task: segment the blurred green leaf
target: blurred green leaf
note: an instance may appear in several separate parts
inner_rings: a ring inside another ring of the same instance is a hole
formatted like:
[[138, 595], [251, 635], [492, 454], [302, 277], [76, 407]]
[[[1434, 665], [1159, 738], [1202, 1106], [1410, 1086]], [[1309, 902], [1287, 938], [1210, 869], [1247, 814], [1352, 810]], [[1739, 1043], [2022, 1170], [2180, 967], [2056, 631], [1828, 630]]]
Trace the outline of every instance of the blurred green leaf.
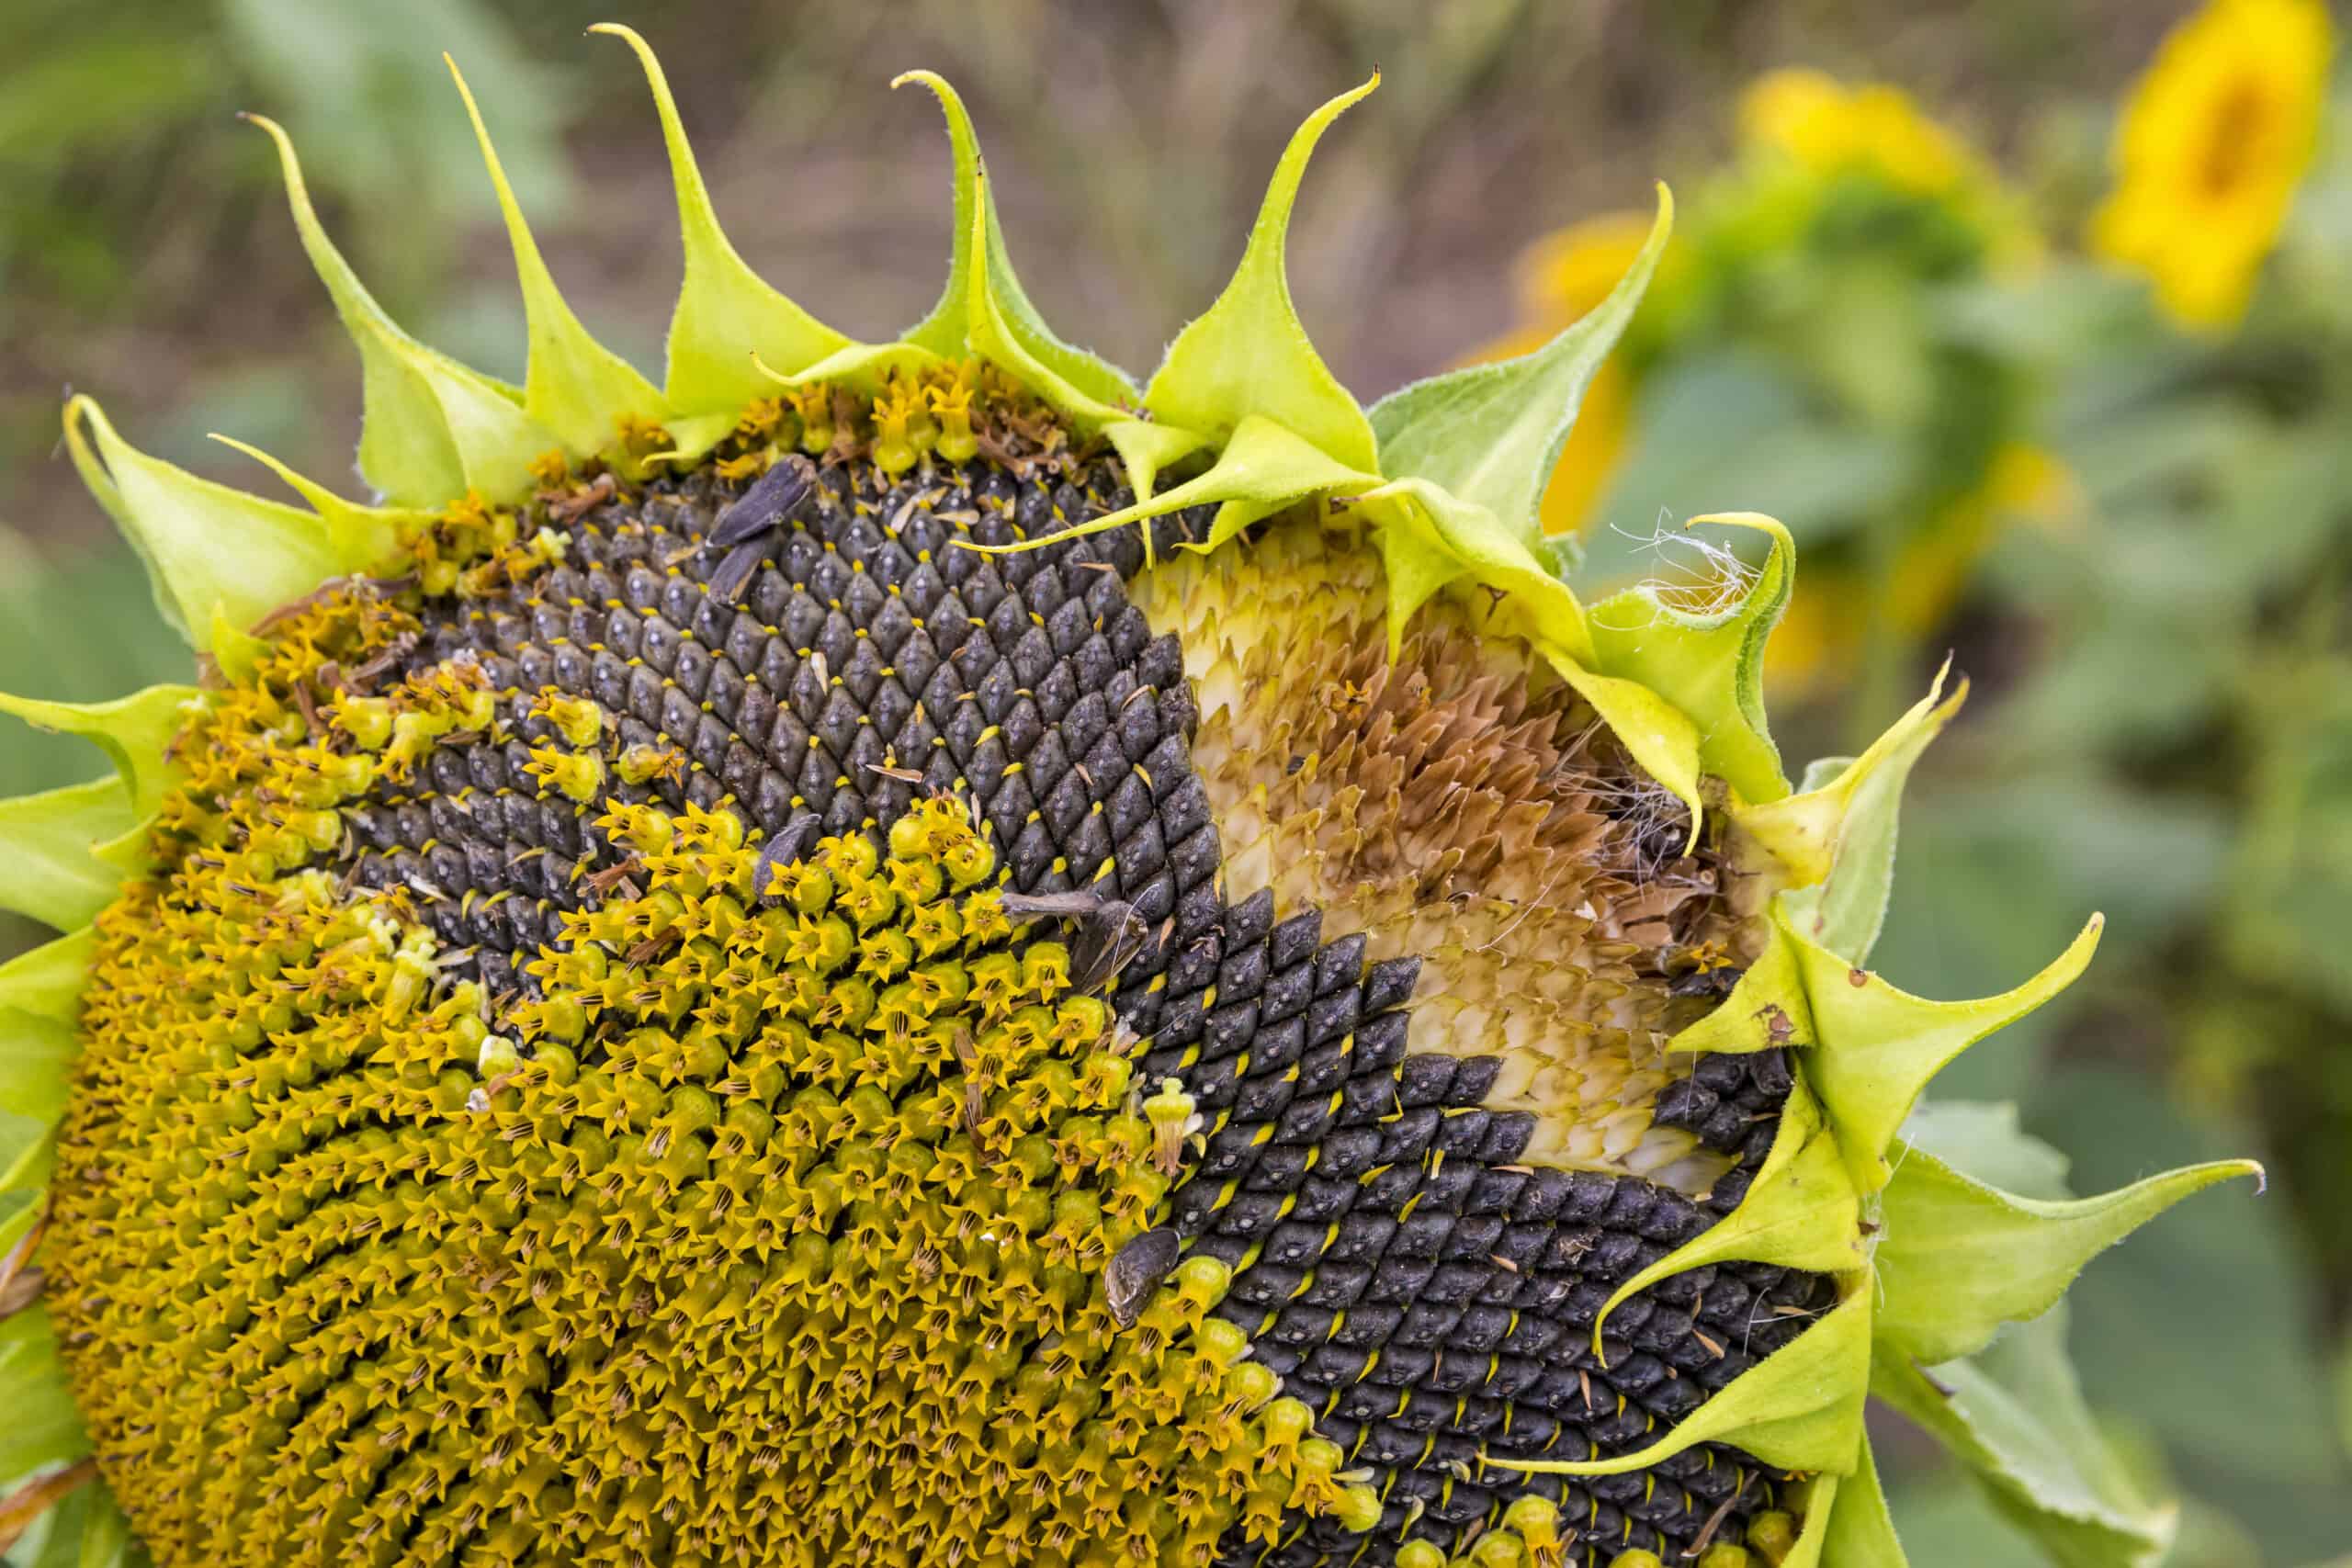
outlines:
[[495, 104], [501, 160], [536, 220], [554, 220], [572, 197], [573, 185], [560, 139], [565, 101], [557, 72], [526, 53], [497, 10], [476, 0], [405, 0], [402, 5], [321, 7], [311, 0], [217, 0], [230, 48], [266, 102], [254, 105], [287, 125], [302, 145], [321, 186], [357, 195], [360, 207], [386, 207], [413, 244], [429, 241], [431, 225], [494, 216], [494, 201], [441, 56], [445, 51], [458, 62], [484, 102]]
[[2352, 663], [2330, 659], [2277, 662], [2248, 704], [2268, 743], [2248, 760], [2252, 795], [2228, 902], [2231, 913], [2221, 937], [2238, 967], [2268, 986], [2312, 994], [2341, 1013], [2352, 1016], [2352, 965], [2344, 962], [2344, 933], [2352, 930]]
[[[2188, 1204], [2154, 1223], [2137, 1244], [2111, 1252], [2088, 1269], [2073, 1295], [2076, 1356], [2095, 1404], [2113, 1409], [2163, 1438], [2184, 1484], [2243, 1519], [2276, 1561], [2293, 1562], [2322, 1554], [2352, 1539], [2352, 1472], [2340, 1445], [2312, 1325], [2313, 1302], [2307, 1262], [2295, 1250], [2283, 1206], [2275, 1195], [2258, 1202]], [[2190, 1122], [2134, 1076], [2112, 1068], [2070, 1067], [2050, 1077], [2029, 1107], [2029, 1125], [2051, 1130], [2069, 1145], [2080, 1187], [2111, 1186], [2158, 1167], [2243, 1151], [2250, 1145], [2243, 1128]]]

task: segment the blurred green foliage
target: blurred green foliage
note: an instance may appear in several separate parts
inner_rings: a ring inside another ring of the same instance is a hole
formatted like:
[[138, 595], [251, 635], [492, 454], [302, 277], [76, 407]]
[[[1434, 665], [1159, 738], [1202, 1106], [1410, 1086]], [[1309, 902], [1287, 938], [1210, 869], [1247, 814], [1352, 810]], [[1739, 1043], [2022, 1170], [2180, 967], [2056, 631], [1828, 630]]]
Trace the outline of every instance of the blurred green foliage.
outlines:
[[11, 62], [7, 93], [0, 96], [0, 166], [9, 196], [0, 206], [0, 313], [10, 300], [96, 312], [119, 310], [174, 231], [233, 220], [245, 202], [277, 199], [274, 159], [257, 138], [217, 134], [230, 114], [251, 107], [302, 121], [323, 196], [345, 201], [361, 230], [358, 240], [389, 273], [379, 284], [395, 299], [413, 291], [432, 264], [433, 236], [492, 209], [465, 118], [448, 114], [449, 82], [437, 50], [456, 54], [498, 108], [503, 153], [514, 180], [544, 209], [558, 209], [571, 188], [558, 137], [564, 109], [556, 75], [526, 54], [493, 10], [472, 0], [403, 0], [398, 5], [322, 6], [310, 0], [125, 0], [99, 8], [65, 0], [14, 0], [0, 16], [0, 53]]

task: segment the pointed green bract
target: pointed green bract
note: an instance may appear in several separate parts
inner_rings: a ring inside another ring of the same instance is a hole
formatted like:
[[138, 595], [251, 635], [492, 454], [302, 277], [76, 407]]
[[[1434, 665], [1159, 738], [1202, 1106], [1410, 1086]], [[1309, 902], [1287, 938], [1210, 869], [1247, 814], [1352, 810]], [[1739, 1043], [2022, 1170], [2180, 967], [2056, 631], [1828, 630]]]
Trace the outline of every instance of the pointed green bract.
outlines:
[[1539, 501], [1560, 458], [1589, 381], [1622, 334], [1648, 287], [1673, 226], [1671, 193], [1658, 186], [1658, 212], [1648, 240], [1608, 298], [1536, 351], [1519, 358], [1450, 371], [1401, 388], [1368, 411], [1385, 474], [1428, 479], [1466, 501], [1486, 507], [1532, 547], [1540, 541]]
[[[11, 1159], [6, 1132], [0, 1132], [0, 1273], [5, 1273], [6, 1258], [42, 1217], [46, 1208], [46, 1191], [39, 1183], [27, 1181], [21, 1185], [11, 1179]], [[25, 1120], [0, 1113], [10, 1123]]]
[[908, 340], [944, 357], [973, 352], [1002, 367], [1082, 431], [1110, 439], [1138, 502], [1151, 499], [1159, 471], [1208, 444], [1199, 433], [1139, 417], [1139, 394], [1127, 376], [1100, 358], [1061, 340], [1042, 321], [1019, 283], [1002, 240], [1001, 226], [968, 116], [951, 86], [932, 72], [911, 72], [894, 80], [893, 86], [918, 82], [938, 97], [947, 121], [954, 155], [956, 233], [947, 289], [928, 319], [908, 333]]
[[1344, 468], [1284, 426], [1252, 414], [1238, 428], [1214, 468], [1182, 485], [1083, 525], [1016, 545], [986, 546], [959, 541], [962, 547], [991, 554], [1015, 553], [1057, 541], [1130, 525], [1172, 512], [1206, 503], [1219, 506], [1209, 540], [1196, 547], [1207, 550], [1230, 540], [1244, 526], [1303, 500], [1343, 489], [1362, 489], [1377, 483], [1377, 477]]
[[391, 321], [326, 236], [310, 200], [292, 142], [281, 127], [261, 116], [244, 118], [271, 136], [278, 150], [290, 207], [303, 245], [362, 356], [365, 412], [358, 457], [362, 474], [384, 496], [402, 505], [436, 508], [472, 491], [493, 502], [511, 501], [527, 490], [530, 459], [559, 443], [523, 412], [521, 390], [477, 372], [417, 342]]
[[658, 424], [669, 413], [661, 395], [642, 374], [592, 337], [561, 296], [522, 214], [474, 98], [454, 60], [445, 57], [473, 125], [505, 224], [526, 307], [528, 349], [522, 409], [531, 420], [555, 433], [574, 456], [593, 456], [613, 448], [622, 419]]
[[1860, 1462], [1851, 1475], [1841, 1478], [1824, 1505], [1819, 1561], [1826, 1568], [1906, 1568], [1907, 1559], [1899, 1543], [1876, 1469], [1874, 1456], [1866, 1437], [1860, 1450]]
[[1965, 1048], [2034, 1010], [2070, 984], [2089, 963], [2104, 923], [2095, 915], [2069, 949], [2041, 973], [2011, 991], [1984, 999], [1938, 1003], [1910, 995], [1792, 932], [1819, 1043], [1804, 1057], [1813, 1088], [1820, 1097], [1859, 1186], [1866, 1195], [1885, 1187], [1891, 1169], [1885, 1155], [1928, 1082]]
[[0, 882], [0, 908], [64, 931], [85, 924], [112, 899], [122, 878], [119, 871], [98, 857], [95, 846], [130, 831], [137, 819], [120, 778], [110, 775], [85, 783], [0, 802], [0, 863], [8, 869]]
[[78, 1047], [74, 1024], [45, 1018], [0, 1001], [0, 1111], [39, 1122], [53, 1122], [66, 1104], [68, 1070]]
[[[1100, 434], [1112, 441], [1137, 502], [1150, 501], [1159, 470], [1200, 449], [1206, 442], [1198, 433], [1142, 419], [1128, 412], [1135, 397], [1131, 390], [1113, 390], [1114, 401], [1106, 401], [1041, 358], [1039, 354], [1057, 350], [1066, 368], [1071, 356], [1091, 358], [1057, 340], [1040, 322], [1007, 313], [1006, 304], [1021, 299], [1007, 265], [997, 266], [998, 254], [992, 247], [994, 209], [981, 174], [982, 197], [969, 201], [974, 229], [966, 249], [989, 257], [992, 265], [967, 269], [967, 344], [975, 353], [1003, 368], [1083, 432]], [[1104, 367], [1102, 376], [1115, 379], [1118, 373]]]
[[1758, 576], [1738, 604], [1712, 615], [1691, 615], [1670, 603], [1655, 585], [1643, 584], [1594, 604], [1589, 613], [1597, 667], [1612, 675], [1635, 680], [1659, 693], [1692, 719], [1701, 732], [1701, 759], [1705, 770], [1724, 779], [1747, 802], [1770, 802], [1789, 795], [1777, 747], [1770, 736], [1761, 695], [1764, 647], [1793, 592], [1794, 546], [1781, 523], [1758, 513], [1723, 513], [1691, 519], [1693, 524], [1716, 524], [1757, 529], [1770, 535], [1772, 546]]
[[619, 24], [603, 23], [588, 30], [621, 39], [635, 51], [645, 73], [660, 118], [675, 188], [684, 250], [684, 279], [670, 327], [664, 398], [676, 413], [723, 415], [729, 429], [745, 404], [770, 392], [767, 379], [752, 361], [753, 353], [786, 374], [797, 372], [851, 344], [848, 337], [824, 325], [759, 276], [733, 248], [718, 224], [710, 197], [687, 141], [672, 91], [652, 50], [636, 31]]
[[1800, 1537], [1780, 1568], [1821, 1568], [1823, 1551], [1841, 1477], [1834, 1472], [1823, 1472], [1792, 1488], [1803, 1493], [1803, 1517]]
[[[332, 577], [364, 569], [379, 559], [389, 536], [371, 528], [355, 527], [202, 479], [133, 449], [120, 438], [94, 400], [77, 395], [65, 407], [67, 441], [86, 479], [122, 524], [149, 569], [158, 602], [171, 606], [173, 622], [199, 649], [208, 648], [216, 608], [241, 631]], [[103, 482], [93, 469], [103, 464]]]
[[1567, 1475], [1609, 1475], [1647, 1469], [1702, 1441], [1720, 1441], [1735, 1446], [1769, 1465], [1793, 1471], [1850, 1472], [1861, 1438], [1870, 1356], [1870, 1296], [1864, 1290], [1850, 1296], [1786, 1346], [1736, 1378], [1648, 1448], [1610, 1458], [1579, 1461], [1486, 1457], [1489, 1467]]
[[1963, 679], [1948, 701], [1940, 698], [1948, 665], [1925, 696], [1857, 759], [1829, 780], [1795, 795], [1738, 811], [1739, 827], [1780, 861], [1794, 889], [1781, 897], [1794, 931], [1853, 964], [1864, 962], [1879, 933], [1891, 889], [1901, 792], [1917, 758], [1964, 703], [1969, 687]]
[[1747, 1260], [1815, 1272], [1848, 1273], [1864, 1265], [1860, 1200], [1835, 1139], [1810, 1092], [1800, 1082], [1784, 1103], [1773, 1146], [1744, 1199], [1730, 1214], [1623, 1282], [1605, 1303], [1594, 1325], [1591, 1340], [1598, 1356], [1608, 1318], [1630, 1297], [1659, 1280], [1713, 1263]]
[[1777, 920], [1768, 920], [1765, 947], [1721, 1004], [1704, 1017], [1678, 1033], [1669, 1043], [1671, 1052], [1746, 1054], [1787, 1046], [1809, 1046], [1817, 1039], [1793, 942]]
[[973, 125], [959, 95], [936, 73], [918, 69], [892, 79], [893, 89], [913, 82], [929, 89], [938, 100], [947, 124], [953, 159], [955, 232], [948, 279], [941, 298], [926, 319], [904, 334], [904, 339], [951, 359], [969, 350], [988, 354], [979, 340], [985, 326], [979, 300], [993, 302], [996, 329], [1015, 345], [1023, 362], [1067, 391], [1098, 409], [1134, 408], [1140, 396], [1131, 378], [1104, 360], [1059, 338], [1047, 327], [1019, 282], [1011, 262]]
[[25, 952], [0, 966], [0, 1006], [52, 1022], [71, 1025], [78, 1018], [79, 999], [96, 948], [96, 934], [86, 926]]
[[296, 471], [273, 456], [239, 439], [211, 432], [208, 437], [263, 464], [310, 504], [337, 547], [338, 555], [351, 563], [345, 570], [357, 572], [382, 565], [396, 548], [403, 529], [424, 526], [435, 514], [420, 509], [375, 506], [351, 502]]
[[122, 698], [96, 704], [74, 704], [20, 697], [0, 692], [0, 709], [44, 729], [81, 736], [97, 745], [113, 761], [130, 795], [134, 817], [142, 819], [153, 812], [171, 785], [174, 770], [165, 754], [168, 744], [188, 717], [189, 705], [203, 699], [198, 688], [181, 685], [156, 685]]
[[[1112, 443], [1132, 491], [1138, 500], [1148, 500], [1154, 495], [1159, 475], [1169, 466], [1194, 453], [1203, 440], [1194, 433], [1137, 418], [1123, 418], [1105, 424], [1101, 434]], [[1146, 533], [1147, 557], [1151, 555], [1151, 541]]]
[[2172, 1170], [2096, 1198], [2055, 1201], [2016, 1196], [1962, 1175], [1924, 1150], [1898, 1143], [1893, 1178], [1883, 1194], [1882, 1235], [1874, 1258], [1886, 1292], [1877, 1332], [1882, 1343], [1928, 1366], [1972, 1354], [1989, 1343], [2003, 1324], [2036, 1317], [2057, 1303], [2088, 1260], [2187, 1196], [2225, 1179], [2261, 1176], [2261, 1167], [2247, 1161], [2217, 1162]]
[[0, 968], [0, 1112], [40, 1123], [54, 1122], [66, 1101], [68, 1070], [79, 1045], [75, 1030], [81, 995], [96, 948], [95, 933], [85, 928], [26, 953]]
[[1682, 801], [1691, 813], [1690, 843], [1697, 842], [1702, 819], [1699, 732], [1687, 715], [1639, 682], [1599, 674], [1582, 666], [1562, 650], [1548, 647], [1541, 649], [1553, 669], [1592, 707], [1640, 766], [1658, 784]]
[[[1490, 509], [1461, 497], [1425, 478], [1393, 479], [1356, 499], [1384, 530], [1400, 512], [1411, 514], [1424, 525], [1407, 536], [1432, 558], [1409, 570], [1416, 583], [1436, 578], [1441, 587], [1466, 580], [1493, 593], [1496, 615], [1532, 642], [1557, 647], [1582, 665], [1594, 662], [1594, 649], [1585, 611], [1573, 593]], [[1393, 658], [1403, 623], [1429, 594], [1417, 588], [1409, 601], [1392, 594], [1389, 626]]]
[[924, 347], [903, 343], [878, 344], [854, 343], [797, 373], [785, 373], [754, 355], [755, 364], [774, 388], [831, 383], [870, 394], [882, 389], [893, 374], [919, 375], [948, 362]]
[[1295, 310], [1286, 272], [1286, 238], [1290, 217], [1307, 161], [1323, 133], [1340, 113], [1378, 86], [1379, 75], [1322, 106], [1301, 128], [1281, 159], [1236, 274], [1219, 299], [1179, 334], [1145, 393], [1144, 401], [1159, 420], [1219, 438], [1238, 434], [1244, 421], [1252, 416], [1273, 421], [1325, 453], [1335, 465], [1367, 473], [1378, 472], [1378, 444], [1369, 420], [1317, 355]]
[[55, 1127], [51, 1122], [0, 1111], [0, 1193], [38, 1192], [47, 1182], [53, 1162]]
[[51, 1464], [78, 1459], [88, 1451], [88, 1444], [46, 1311], [37, 1304], [0, 1320], [0, 1410], [8, 1414], [0, 1423], [0, 1483]]

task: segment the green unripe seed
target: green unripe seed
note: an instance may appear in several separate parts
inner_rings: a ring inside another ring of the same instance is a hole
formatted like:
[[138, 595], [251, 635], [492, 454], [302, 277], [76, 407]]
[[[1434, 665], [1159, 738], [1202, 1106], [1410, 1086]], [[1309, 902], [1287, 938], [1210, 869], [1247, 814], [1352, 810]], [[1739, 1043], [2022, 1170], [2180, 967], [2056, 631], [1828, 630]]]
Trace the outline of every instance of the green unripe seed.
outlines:
[[1755, 1515], [1749, 1521], [1747, 1531], [1747, 1544], [1762, 1556], [1767, 1563], [1776, 1568], [1792, 1552], [1798, 1539], [1798, 1530], [1792, 1516], [1781, 1510], [1770, 1510]]

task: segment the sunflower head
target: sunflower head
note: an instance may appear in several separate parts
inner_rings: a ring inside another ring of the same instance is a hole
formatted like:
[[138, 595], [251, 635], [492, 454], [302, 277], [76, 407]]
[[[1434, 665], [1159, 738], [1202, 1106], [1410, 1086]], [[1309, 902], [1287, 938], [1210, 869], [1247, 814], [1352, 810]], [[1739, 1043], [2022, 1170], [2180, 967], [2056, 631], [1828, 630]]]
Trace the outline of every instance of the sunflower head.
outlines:
[[1997, 1487], [2014, 1481], [1976, 1404], [1933, 1402], [2005, 1323], [2042, 1315], [2088, 1256], [2234, 1165], [2174, 1172], [2087, 1202], [2010, 1195], [1973, 1175], [1972, 1141], [1905, 1122], [1934, 1071], [2078, 973], [2098, 928], [2010, 994], [1930, 1003], [1870, 974], [1903, 777], [1959, 701], [1937, 688], [1867, 753], [1786, 779], [1757, 694], [1758, 663], [1795, 571], [1786, 530], [1750, 514], [1767, 565], [1727, 604], [1637, 589], [1589, 609], [1545, 566], [1536, 505], [1585, 389], [1658, 261], [1669, 205], [1605, 300], [1532, 353], [1357, 404], [1316, 355], [1290, 306], [1286, 221], [1314, 144], [1376, 81], [1326, 104], [1284, 153], [1233, 282], [1143, 385], [1047, 331], [1015, 278], [968, 118], [935, 76], [956, 156], [956, 241], [940, 304], [890, 343], [851, 342], [762, 282], [722, 237], [658, 65], [636, 34], [605, 28], [641, 56], [674, 169], [686, 266], [660, 387], [596, 343], [563, 301], [482, 136], [529, 311], [528, 374], [511, 387], [430, 350], [389, 320], [323, 233], [277, 127], [296, 228], [358, 345], [367, 390], [363, 504], [257, 457], [304, 505], [214, 486], [137, 452], [85, 398], [66, 410], [74, 458], [142, 553], [199, 679], [86, 707], [5, 697], [11, 713], [98, 742], [111, 775], [0, 809], [5, 903], [67, 933], [0, 972], [0, 1379], [1, 1529], [65, 1499], [47, 1529], [89, 1562], [1141, 1563], [1815, 1564], [1899, 1562], [1861, 1422], [1871, 1387], [1928, 1416]]
[[2322, 0], [2213, 0], [2174, 29], [2126, 104], [2114, 147], [2116, 186], [2092, 222], [2090, 243], [2098, 254], [2146, 275], [2165, 313], [2193, 328], [2225, 328], [2244, 315], [2262, 264], [2276, 242], [2315, 148], [2334, 44], [2334, 27]]

